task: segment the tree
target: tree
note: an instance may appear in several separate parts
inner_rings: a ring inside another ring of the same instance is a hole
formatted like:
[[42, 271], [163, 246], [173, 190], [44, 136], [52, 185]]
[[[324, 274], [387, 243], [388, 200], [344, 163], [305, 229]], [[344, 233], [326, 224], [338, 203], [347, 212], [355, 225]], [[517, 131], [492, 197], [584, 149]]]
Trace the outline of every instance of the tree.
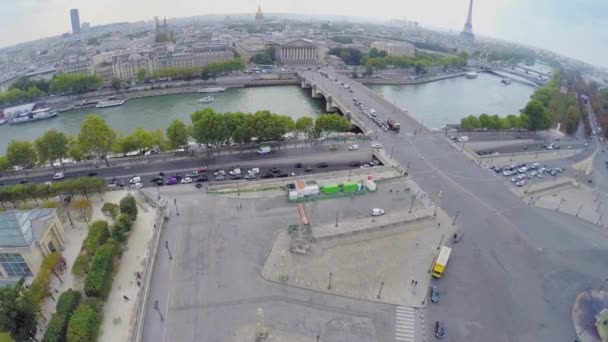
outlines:
[[140, 68], [139, 70], [138, 68], [136, 75], [137, 79], [139, 82], [146, 81], [147, 79], [147, 70]]
[[328, 135], [332, 132], [345, 132], [350, 129], [351, 125], [348, 119], [338, 114], [326, 114], [316, 117], [314, 130], [321, 136], [324, 134]]
[[187, 145], [188, 141], [188, 130], [185, 124], [179, 120], [175, 119], [170, 123], [166, 131], [167, 141], [170, 149], [176, 149]]
[[67, 157], [69, 148], [69, 139], [65, 134], [54, 129], [52, 129], [45, 132], [44, 135], [35, 140], [35, 145], [38, 158], [41, 163], [51, 162], [52, 163], [58, 159], [62, 165], [62, 159]]
[[121, 88], [122, 84], [122, 80], [116, 77], [113, 77], [111, 81], [111, 87], [116, 91], [117, 91]]
[[299, 133], [304, 134], [307, 138], [311, 138], [313, 133], [314, 126], [314, 122], [313, 118], [309, 117], [301, 117], [296, 120], [295, 125], [295, 131]]
[[36, 315], [34, 306], [28, 298], [22, 291], [21, 282], [13, 286], [6, 286], [0, 287], [0, 330], [7, 332], [17, 341], [29, 341], [36, 336]]
[[0, 172], [4, 172], [10, 169], [10, 163], [7, 157], [5, 156], [0, 156]]
[[228, 133], [225, 124], [223, 115], [216, 113], [211, 108], [205, 108], [204, 110], [196, 112], [191, 115], [193, 123], [192, 130], [192, 135], [198, 144], [212, 144], [216, 145], [227, 140]]
[[98, 88], [102, 83], [102, 78], [98, 75], [82, 75], [74, 74], [60, 73], [53, 78], [50, 84], [50, 91], [54, 93], [61, 93], [82, 94], [88, 91]]
[[511, 114], [509, 116], [508, 114], [506, 118], [507, 120], [510, 128], [520, 128], [522, 127], [520, 118], [518, 116]]
[[121, 214], [128, 214], [132, 221], [135, 221], [137, 218], [138, 211], [136, 202], [134, 197], [130, 195], [127, 195], [120, 200], [120, 204], [119, 205]]
[[470, 115], [466, 117], [461, 119], [461, 128], [466, 131], [469, 131], [481, 128], [481, 123], [479, 119], [475, 116], [474, 115]]
[[101, 209], [102, 213], [107, 216], [112, 218], [112, 219], [115, 223], [116, 218], [119, 214], [120, 210], [119, 211], [119, 206], [113, 203], [104, 203]]
[[91, 114], [83, 122], [78, 137], [78, 142], [83, 150], [87, 152], [93, 152], [99, 157], [105, 158], [106, 166], [110, 166], [106, 155], [112, 150], [112, 147], [116, 138], [116, 134], [112, 128], [108, 126], [106, 122], [101, 117]]
[[92, 206], [90, 201], [88, 199], [82, 198], [77, 198], [79, 199], [72, 200], [71, 204], [73, 208], [79, 212], [80, 216], [84, 221], [88, 223], [88, 221], [91, 215]]
[[29, 141], [22, 141], [12, 140], [7, 147], [6, 157], [9, 163], [9, 165], [24, 168], [26, 168], [35, 164], [37, 160], [37, 156], [33, 144]]
[[549, 126], [549, 119], [547, 109], [543, 105], [543, 103], [537, 100], [531, 100], [526, 106], [523, 110], [523, 112], [528, 118], [528, 129], [534, 131], [547, 129]]

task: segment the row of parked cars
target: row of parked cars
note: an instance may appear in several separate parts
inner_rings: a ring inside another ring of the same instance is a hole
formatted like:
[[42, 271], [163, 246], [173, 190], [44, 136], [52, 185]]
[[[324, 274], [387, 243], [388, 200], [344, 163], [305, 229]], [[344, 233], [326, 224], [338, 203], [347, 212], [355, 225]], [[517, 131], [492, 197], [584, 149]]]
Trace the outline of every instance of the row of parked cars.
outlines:
[[510, 180], [511, 182], [520, 187], [526, 184], [526, 180], [530, 180], [536, 178], [543, 178], [545, 174], [550, 174], [551, 176], [555, 176], [559, 173], [563, 172], [564, 168], [557, 167], [553, 168], [540, 167], [540, 163], [535, 163], [528, 165], [523, 163], [521, 164], [512, 164], [507, 166], [501, 167], [490, 167], [497, 173], [502, 173], [503, 176], [507, 177], [511, 177]]

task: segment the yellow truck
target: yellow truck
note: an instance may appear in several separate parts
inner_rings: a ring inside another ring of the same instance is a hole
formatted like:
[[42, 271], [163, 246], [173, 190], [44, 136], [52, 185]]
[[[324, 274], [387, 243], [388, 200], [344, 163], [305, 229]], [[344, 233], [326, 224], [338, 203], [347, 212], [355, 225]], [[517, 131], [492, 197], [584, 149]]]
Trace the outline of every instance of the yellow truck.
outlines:
[[432, 273], [433, 277], [438, 278], [440, 278], [444, 272], [448, 262], [451, 252], [451, 248], [446, 246], [442, 246], [440, 250], [440, 252], [437, 258], [433, 267]]

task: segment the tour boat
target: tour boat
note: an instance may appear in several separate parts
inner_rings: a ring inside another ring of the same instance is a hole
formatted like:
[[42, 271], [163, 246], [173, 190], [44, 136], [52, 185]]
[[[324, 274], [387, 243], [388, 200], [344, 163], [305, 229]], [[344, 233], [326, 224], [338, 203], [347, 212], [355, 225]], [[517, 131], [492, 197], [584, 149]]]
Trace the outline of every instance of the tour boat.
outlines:
[[8, 121], [10, 125], [25, 123], [35, 121], [52, 118], [58, 115], [58, 113], [56, 110], [49, 108], [43, 108], [35, 110], [25, 113], [21, 114], [12, 118]]
[[477, 72], [467, 72], [465, 75], [465, 77], [469, 79], [473, 79], [477, 78], [478, 74]]
[[97, 108], [103, 108], [110, 107], [119, 106], [125, 103], [125, 100], [123, 99], [108, 99], [106, 100], [102, 100], [98, 102], [95, 106]]
[[208, 96], [201, 98], [196, 101], [199, 103], [210, 103], [215, 101], [214, 97], [212, 96]]

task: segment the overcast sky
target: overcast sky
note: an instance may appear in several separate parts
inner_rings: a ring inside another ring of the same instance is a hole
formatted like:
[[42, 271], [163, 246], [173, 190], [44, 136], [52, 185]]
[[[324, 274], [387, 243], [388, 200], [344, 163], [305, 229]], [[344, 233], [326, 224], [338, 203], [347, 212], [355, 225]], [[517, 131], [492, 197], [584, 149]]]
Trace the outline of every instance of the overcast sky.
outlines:
[[[259, 3], [265, 13], [335, 14], [381, 18], [405, 18], [418, 21], [423, 25], [457, 30], [461, 30], [466, 18], [468, 0], [251, 0], [37, 0], [0, 0], [0, 47], [70, 31], [69, 8], [79, 8], [81, 22], [87, 21], [94, 25], [123, 21], [149, 20], [155, 16], [180, 17], [211, 14], [255, 12]], [[608, 60], [605, 56], [608, 49], [608, 0], [475, 0], [473, 15], [473, 28], [475, 33], [544, 48], [598, 65], [608, 66]]]

